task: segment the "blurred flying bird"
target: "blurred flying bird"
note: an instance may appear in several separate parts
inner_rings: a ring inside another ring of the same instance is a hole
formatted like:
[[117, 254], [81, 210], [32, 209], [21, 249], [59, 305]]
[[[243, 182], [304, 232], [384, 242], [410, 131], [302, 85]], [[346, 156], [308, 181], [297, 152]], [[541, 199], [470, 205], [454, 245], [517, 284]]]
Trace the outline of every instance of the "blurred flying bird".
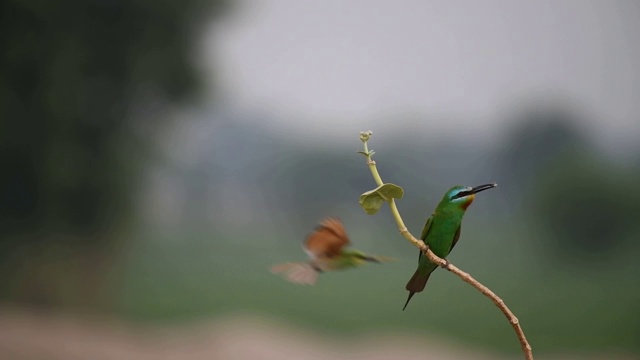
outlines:
[[[447, 191], [433, 213], [427, 220], [422, 231], [421, 238], [433, 253], [441, 258], [446, 258], [457, 242], [460, 236], [462, 219], [467, 209], [474, 199], [476, 193], [496, 187], [498, 184], [492, 183], [473, 187], [455, 186]], [[418, 268], [405, 287], [410, 292], [403, 309], [404, 310], [415, 293], [423, 291], [431, 273], [439, 266], [431, 262], [420, 251], [419, 256], [419, 264]]]
[[273, 266], [270, 270], [274, 273], [282, 273], [285, 278], [293, 283], [314, 285], [319, 274], [326, 271], [339, 270], [360, 266], [368, 262], [378, 263], [391, 260], [390, 258], [373, 256], [367, 255], [355, 249], [344, 249], [350, 242], [343, 225], [339, 219], [333, 218], [327, 218], [321, 222], [312, 233], [307, 236], [303, 244], [303, 249], [310, 256], [310, 261], [306, 262], [281, 264]]

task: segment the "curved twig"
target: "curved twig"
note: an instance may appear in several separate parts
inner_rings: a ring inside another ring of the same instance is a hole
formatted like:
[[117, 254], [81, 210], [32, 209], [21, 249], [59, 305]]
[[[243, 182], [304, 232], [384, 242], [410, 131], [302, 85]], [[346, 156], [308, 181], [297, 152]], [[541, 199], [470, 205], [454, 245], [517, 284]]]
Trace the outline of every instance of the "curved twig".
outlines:
[[[387, 201], [398, 226], [401, 235], [418, 248], [427, 256], [430, 261], [451, 272], [458, 276], [461, 280], [469, 284], [491, 300], [500, 310], [505, 316], [513, 328], [518, 338], [526, 360], [533, 360], [532, 347], [528, 342], [517, 317], [514, 314], [507, 306], [503, 300], [487, 287], [476, 280], [471, 276], [446, 260], [435, 255], [423, 241], [416, 238], [409, 232], [402, 219], [393, 198]], [[367, 142], [372, 134], [372, 131], [360, 132], [360, 138], [364, 146], [364, 150], [362, 153], [366, 156], [368, 165], [374, 179], [379, 187], [384, 184], [377, 170], [376, 163], [372, 160], [373, 151], [369, 151]]]

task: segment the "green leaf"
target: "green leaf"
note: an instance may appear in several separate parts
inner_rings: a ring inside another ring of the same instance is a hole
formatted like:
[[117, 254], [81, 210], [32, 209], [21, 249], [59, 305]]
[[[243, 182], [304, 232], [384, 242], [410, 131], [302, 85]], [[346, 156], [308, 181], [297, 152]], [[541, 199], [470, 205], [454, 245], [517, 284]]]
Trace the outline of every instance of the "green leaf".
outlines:
[[370, 152], [361, 151], [357, 151], [357, 153], [361, 154], [367, 157], [373, 156], [376, 153], [372, 150], [368, 151]]
[[402, 199], [404, 192], [400, 186], [390, 183], [386, 183], [372, 190], [366, 192], [361, 195], [359, 199], [359, 203], [366, 213], [370, 215], [377, 213], [384, 203], [394, 198], [397, 199]]

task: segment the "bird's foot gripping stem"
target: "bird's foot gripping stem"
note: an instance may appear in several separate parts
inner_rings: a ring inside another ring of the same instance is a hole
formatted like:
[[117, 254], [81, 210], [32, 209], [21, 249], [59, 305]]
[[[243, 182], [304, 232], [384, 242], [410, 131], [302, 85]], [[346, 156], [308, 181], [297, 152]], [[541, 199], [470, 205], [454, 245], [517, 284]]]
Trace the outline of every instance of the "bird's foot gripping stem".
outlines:
[[444, 263], [440, 265], [441, 267], [445, 269], [450, 270], [450, 261], [449, 263], [448, 259], [444, 258], [443, 257]]

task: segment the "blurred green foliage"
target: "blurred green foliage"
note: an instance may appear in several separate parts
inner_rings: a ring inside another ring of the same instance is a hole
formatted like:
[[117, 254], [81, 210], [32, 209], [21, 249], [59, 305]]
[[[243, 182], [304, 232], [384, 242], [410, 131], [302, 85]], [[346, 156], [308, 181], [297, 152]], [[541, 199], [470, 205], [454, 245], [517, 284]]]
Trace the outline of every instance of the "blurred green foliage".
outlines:
[[[303, 326], [312, 326], [338, 337], [363, 335], [369, 332], [405, 331], [443, 334], [461, 341], [517, 354], [520, 348], [509, 324], [491, 302], [452, 275], [439, 269], [414, 308], [401, 312], [406, 295], [404, 285], [415, 269], [417, 251], [400, 236], [386, 207], [372, 217], [357, 206], [358, 195], [375, 186], [365, 162], [358, 153], [360, 143], [355, 136], [353, 146], [334, 146], [319, 149], [287, 144], [285, 137], [268, 137], [258, 129], [243, 129], [241, 138], [261, 137], [261, 162], [252, 153], [234, 158], [234, 171], [217, 174], [237, 180], [245, 190], [256, 190], [269, 206], [265, 211], [254, 201], [257, 215], [235, 227], [222, 223], [213, 226], [191, 227], [144, 235], [118, 269], [123, 280], [117, 313], [145, 321], [186, 321], [206, 317], [219, 318], [242, 313], [282, 318]], [[454, 183], [473, 185], [494, 180], [500, 184], [494, 193], [479, 196], [467, 214], [459, 245], [449, 259], [500, 295], [519, 318], [537, 355], [564, 352], [640, 352], [637, 341], [640, 336], [640, 287], [636, 284], [640, 273], [634, 254], [640, 251], [637, 203], [631, 191], [639, 173], [632, 162], [622, 162], [603, 156], [594, 143], [575, 127], [575, 113], [538, 110], [535, 123], [527, 110], [514, 120], [520, 123], [493, 152], [455, 139], [426, 145], [409, 139], [375, 142], [377, 165], [384, 179], [402, 185], [406, 195], [397, 203], [407, 225], [416, 235], [446, 189]], [[267, 272], [271, 264], [305, 259], [299, 243], [321, 216], [341, 215], [355, 246], [366, 252], [395, 257], [399, 262], [322, 275], [316, 287], [295, 286]], [[210, 153], [233, 149], [231, 138], [226, 145]], [[283, 212], [285, 217], [269, 217], [275, 212]], [[553, 145], [548, 149], [547, 138]]]
[[[223, 1], [198, 0], [172, 1], [140, 0], [97, 1], [59, 1], [0, 0], [0, 116], [3, 120], [0, 124], [0, 285], [0, 299], [14, 298], [42, 304], [62, 302], [52, 285], [63, 269], [78, 273], [100, 265], [116, 243], [118, 230], [125, 226], [132, 215], [132, 192], [136, 187], [149, 139], [136, 131], [140, 125], [150, 122], [159, 127], [159, 119], [148, 119], [144, 108], [156, 103], [170, 104], [185, 99], [197, 89], [198, 77], [192, 58], [197, 38], [204, 25], [222, 10]], [[79, 259], [75, 265], [59, 259]], [[88, 278], [87, 288], [97, 281]], [[76, 274], [65, 274], [77, 280]]]
[[[147, 158], [149, 135], [138, 129], [161, 121], [143, 115], [158, 102], [167, 106], [189, 98], [199, 83], [191, 59], [194, 41], [205, 22], [223, 12], [223, 1], [69, 1], [62, 3], [0, 0], [0, 146], [0, 299], [32, 304], [107, 309], [128, 318], [149, 321], [180, 321], [245, 312], [282, 318], [337, 334], [398, 330], [439, 332], [455, 338], [516, 353], [519, 347], [509, 325], [493, 305], [452, 275], [440, 270], [414, 308], [401, 312], [406, 295], [404, 285], [415, 268], [417, 250], [402, 240], [385, 208], [371, 218], [357, 206], [358, 195], [376, 187], [363, 160], [356, 134], [352, 145], [303, 146], [282, 135], [245, 125], [236, 119], [220, 123], [191, 164], [175, 164], [174, 175], [185, 188], [185, 206], [179, 226], [160, 229], [148, 228], [123, 237], [121, 230], [135, 220], [131, 202]], [[580, 128], [581, 115], [563, 107], [535, 104], [510, 120], [517, 125], [492, 149], [461, 138], [376, 140], [376, 158], [383, 179], [402, 185], [406, 195], [397, 203], [407, 225], [416, 235], [446, 189], [454, 184], [475, 185], [495, 180], [500, 186], [495, 193], [478, 199], [467, 215], [460, 242], [450, 259], [496, 291], [516, 313], [537, 353], [575, 349], [604, 351], [622, 349], [639, 353], [640, 319], [637, 255], [640, 250], [639, 193], [634, 190], [640, 180], [640, 151], [628, 162], [609, 159]], [[296, 287], [267, 272], [273, 263], [305, 258], [298, 243], [322, 216], [341, 215], [356, 246], [363, 251], [398, 258], [399, 262], [322, 276], [317, 287]], [[113, 257], [120, 245], [126, 250]], [[237, 205], [248, 199], [248, 208]]]
[[610, 258], [626, 244], [631, 246], [634, 239], [637, 243], [640, 228], [637, 217], [640, 212], [640, 192], [632, 190], [640, 183], [640, 176], [635, 175], [629, 170], [613, 164], [607, 163], [591, 154], [584, 155], [568, 154], [554, 160], [540, 176], [529, 200], [531, 216], [550, 232], [551, 236], [544, 238], [548, 248], [556, 250], [550, 254], [566, 260], [583, 260], [591, 264], [593, 260]]
[[[363, 250], [396, 257], [399, 262], [380, 265], [370, 265], [357, 270], [323, 275], [315, 287], [295, 286], [268, 272], [268, 268], [276, 262], [304, 259], [304, 255], [293, 238], [288, 247], [278, 245], [282, 239], [270, 238], [276, 234], [257, 236], [249, 231], [227, 236], [204, 233], [157, 234], [137, 244], [128, 262], [121, 265], [121, 271], [126, 275], [117, 312], [125, 316], [147, 322], [184, 322], [246, 314], [285, 319], [300, 326], [318, 329], [339, 338], [364, 336], [368, 333], [396, 331], [435, 333], [480, 346], [490, 347], [514, 354], [519, 352], [518, 343], [508, 322], [492, 303], [453, 275], [438, 269], [429, 288], [419, 299], [418, 305], [409, 311], [401, 311], [406, 292], [404, 286], [415, 267], [416, 251], [391, 227], [382, 231], [364, 228], [375, 224], [376, 218], [364, 218], [358, 227], [351, 221], [349, 230], [356, 245]], [[473, 222], [467, 224], [461, 239], [461, 248], [449, 258], [498, 293], [518, 316], [537, 354], [579, 349], [583, 352], [621, 350], [638, 352], [637, 343], [640, 293], [635, 289], [638, 271], [626, 265], [576, 271], [553, 267], [549, 273], [540, 267], [550, 267], [543, 257], [522, 249], [522, 245], [536, 240], [536, 234], [527, 235], [519, 226], [490, 225]], [[373, 241], [366, 246], [360, 246], [366, 236]], [[418, 224], [414, 224], [412, 232], [420, 231]], [[256, 240], [245, 246], [247, 237]]]
[[580, 116], [568, 109], [540, 107], [523, 113], [518, 127], [513, 130], [507, 145], [508, 151], [501, 164], [501, 170], [505, 173], [512, 171], [507, 189], [512, 197], [523, 199], [521, 211], [526, 215], [528, 225], [537, 228], [546, 233], [538, 242], [547, 254], [557, 260], [576, 261], [585, 266], [593, 266], [593, 260], [610, 258], [625, 250], [640, 238], [640, 224], [637, 220], [640, 209], [640, 192], [632, 190], [640, 183], [640, 175], [633, 163], [615, 161], [598, 150], [595, 144], [574, 125], [581, 121]]

